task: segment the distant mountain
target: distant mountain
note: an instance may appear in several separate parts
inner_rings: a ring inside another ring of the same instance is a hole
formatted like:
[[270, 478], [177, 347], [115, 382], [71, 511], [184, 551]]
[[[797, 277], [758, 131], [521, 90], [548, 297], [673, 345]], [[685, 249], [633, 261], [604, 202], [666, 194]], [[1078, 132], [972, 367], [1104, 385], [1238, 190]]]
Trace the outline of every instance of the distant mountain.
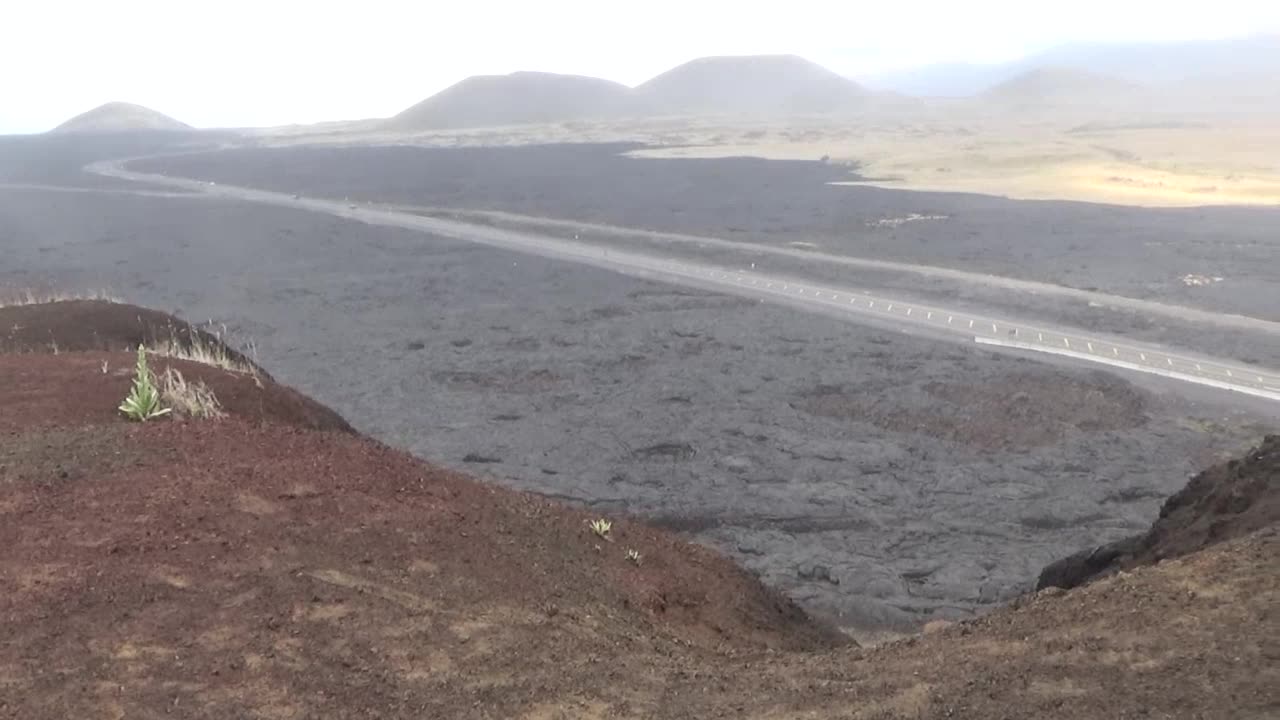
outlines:
[[979, 95], [983, 102], [1008, 108], [1099, 107], [1113, 107], [1133, 104], [1143, 93], [1143, 89], [1132, 83], [1103, 75], [1069, 68], [1045, 67], [1027, 71], [998, 84]]
[[868, 77], [866, 83], [872, 87], [919, 97], [966, 97], [976, 95], [1017, 75], [1021, 68], [1013, 63], [987, 65], [964, 63], [944, 63], [911, 68]]
[[1170, 88], [1170, 94], [1183, 109], [1203, 109], [1207, 106], [1226, 111], [1280, 113], [1280, 73], [1272, 71], [1259, 71], [1254, 73], [1238, 72], [1227, 74], [1197, 76]]
[[1168, 43], [1104, 44], [1097, 43], [1064, 45], [1011, 62], [987, 65], [950, 63], [923, 66], [870, 77], [866, 80], [871, 87], [921, 96], [949, 97], [972, 96], [1037, 68], [1048, 67], [1066, 68], [1106, 76], [1144, 86], [1171, 96], [1192, 87], [1218, 91], [1228, 97], [1250, 102], [1257, 98], [1272, 98], [1280, 80], [1280, 36], [1266, 35], [1222, 40]]
[[1061, 46], [1028, 58], [1021, 62], [1023, 67], [1044, 65], [1065, 66], [1112, 76], [1143, 85], [1164, 86], [1198, 78], [1242, 75], [1269, 74], [1275, 83], [1280, 83], [1280, 36], [1271, 35], [1222, 40], [1168, 43], [1120, 44], [1080, 44]]
[[[666, 72], [633, 89], [614, 82], [590, 77], [524, 71], [500, 76], [476, 76], [464, 80], [411, 107], [382, 123], [388, 129], [408, 131], [548, 123], [626, 116], [698, 115], [743, 115], [760, 116], [834, 112], [864, 107], [874, 97], [854, 82], [797, 56], [749, 56], [741, 57], [710, 57], [694, 60]], [[899, 97], [885, 92], [883, 102], [905, 102]]]
[[402, 130], [448, 129], [556, 122], [600, 117], [618, 112], [626, 104], [630, 91], [626, 86], [599, 78], [536, 72], [517, 72], [507, 75], [470, 77], [403, 111], [386, 122], [386, 127]]
[[708, 57], [694, 60], [661, 74], [636, 88], [635, 100], [645, 113], [668, 115], [781, 115], [833, 112], [857, 108], [867, 100], [867, 92], [858, 84], [808, 60], [792, 55], [770, 56]]
[[154, 110], [139, 105], [122, 102], [110, 102], [72, 118], [53, 129], [52, 133], [107, 133], [143, 130], [162, 130], [175, 131], [192, 130], [191, 126]]

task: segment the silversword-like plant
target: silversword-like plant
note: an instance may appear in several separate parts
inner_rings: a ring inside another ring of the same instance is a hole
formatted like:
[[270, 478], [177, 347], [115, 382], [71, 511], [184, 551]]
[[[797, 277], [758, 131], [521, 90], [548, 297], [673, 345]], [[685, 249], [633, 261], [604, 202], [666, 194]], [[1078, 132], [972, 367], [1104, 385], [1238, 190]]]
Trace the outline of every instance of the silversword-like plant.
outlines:
[[612, 523], [606, 519], [601, 518], [589, 522], [589, 526], [594, 533], [602, 539], [607, 540], [611, 540], [609, 535], [612, 527]]
[[156, 386], [155, 379], [147, 364], [145, 348], [139, 345], [132, 389], [119, 408], [126, 417], [132, 420], [143, 422], [169, 414], [171, 410], [161, 405], [160, 394]]

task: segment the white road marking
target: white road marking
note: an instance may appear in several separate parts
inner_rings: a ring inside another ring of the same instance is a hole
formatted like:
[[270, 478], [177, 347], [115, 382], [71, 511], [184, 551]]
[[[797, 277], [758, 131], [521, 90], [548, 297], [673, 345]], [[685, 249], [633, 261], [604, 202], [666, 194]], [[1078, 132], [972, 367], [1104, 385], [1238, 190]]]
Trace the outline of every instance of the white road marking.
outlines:
[[1200, 363], [1195, 363], [1195, 367], [1197, 371], [1203, 371], [1202, 367]]
[[1147, 358], [1145, 353], [1139, 353], [1140, 357], [1140, 359], [1144, 362], [1146, 362]]
[[998, 332], [997, 326], [996, 323], [992, 323], [992, 332], [994, 333]]
[[1062, 349], [1029, 343], [993, 338], [975, 337], [974, 341], [979, 344], [1000, 346], [1079, 358], [1136, 371], [1153, 374], [1217, 388], [1280, 401], [1280, 388], [1265, 386], [1261, 389], [1190, 375], [1177, 371], [1144, 365], [1122, 360], [1114, 360], [1096, 356], [1091, 356], [1078, 351]]
[[1113, 352], [1113, 355], [1118, 356], [1119, 356], [1119, 352], [1118, 348], [1114, 347], [1112, 348]]
[[1094, 352], [1094, 350], [1093, 346], [1091, 342], [1087, 342], [1087, 347], [1089, 352]]
[[1038, 341], [1043, 342], [1044, 340], [1043, 333], [1041, 332], [1037, 332], [1038, 337]]
[[974, 324], [974, 320], [969, 320], [969, 328], [973, 328]]
[[889, 304], [887, 310], [888, 312], [892, 312], [894, 306], [892, 305], [894, 304]]
[[1068, 338], [1063, 337], [1064, 346], [1070, 348], [1070, 346]]
[[1173, 360], [1170, 358], [1166, 358], [1167, 362], [1167, 363], [1169, 366], [1173, 366]]
[[950, 324], [953, 322], [953, 316], [948, 316], [947, 322]]
[[926, 320], [927, 319], [931, 319], [933, 314], [930, 310], [930, 312], [927, 312]]
[[906, 315], [910, 317], [913, 311], [913, 309], [912, 308], [908, 308]]
[[1226, 375], [1229, 377], [1233, 377], [1233, 374], [1231, 370], [1229, 369], [1226, 370]]

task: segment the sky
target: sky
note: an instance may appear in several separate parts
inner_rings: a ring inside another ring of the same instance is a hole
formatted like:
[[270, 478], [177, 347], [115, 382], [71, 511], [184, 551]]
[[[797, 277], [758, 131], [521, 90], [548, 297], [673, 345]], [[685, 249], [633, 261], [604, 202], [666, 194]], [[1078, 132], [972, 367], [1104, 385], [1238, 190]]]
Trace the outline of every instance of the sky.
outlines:
[[888, 3], [853, 0], [647, 0], [624, 3], [605, 0], [361, 0], [357, 3], [316, 0], [6, 0], [0, 40], [0, 133], [40, 132], [106, 101], [122, 100], [147, 106], [199, 127], [245, 127], [389, 116], [469, 75], [534, 70], [594, 75], [633, 85], [689, 59], [705, 55], [797, 53], [854, 78], [938, 62], [1001, 62], [1067, 42], [1195, 41], [1280, 31], [1280, 3], [1275, 0], [964, 0], [894, 0]]

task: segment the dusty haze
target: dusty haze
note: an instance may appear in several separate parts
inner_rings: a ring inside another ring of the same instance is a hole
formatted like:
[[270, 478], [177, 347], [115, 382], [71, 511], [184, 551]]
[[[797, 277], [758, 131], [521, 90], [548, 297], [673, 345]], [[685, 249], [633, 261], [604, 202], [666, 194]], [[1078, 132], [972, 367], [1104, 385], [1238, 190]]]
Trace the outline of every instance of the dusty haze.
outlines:
[[682, 62], [707, 55], [798, 54], [862, 83], [910, 92], [947, 90], [934, 79], [939, 62], [959, 77], [954, 87], [971, 89], [1005, 79], [998, 65], [1043, 51], [1097, 43], [1179, 42], [1280, 32], [1280, 6], [1265, 0], [1229, 0], [1212, 4], [1139, 0], [1119, 4], [1094, 0], [1071, 3], [1069, 12], [1052, 13], [1041, 4], [991, 0], [960, 4], [929, 0], [870, 6], [810, 0], [746, 5], [722, 1], [692, 3], [665, 0], [633, 5], [630, 11], [586, 0], [548, 0], [542, 3], [488, 2], [432, 4], [371, 0], [357, 10], [289, 0], [265, 4], [234, 0], [218, 4], [217, 9], [149, 0], [129, 0], [107, 4], [79, 1], [13, 3], [6, 10], [6, 35], [0, 49], [7, 93], [0, 105], [0, 133], [43, 132], [79, 113], [109, 101], [128, 101], [149, 107], [197, 127], [244, 127], [390, 116], [468, 76], [533, 71], [587, 75], [635, 86]]

